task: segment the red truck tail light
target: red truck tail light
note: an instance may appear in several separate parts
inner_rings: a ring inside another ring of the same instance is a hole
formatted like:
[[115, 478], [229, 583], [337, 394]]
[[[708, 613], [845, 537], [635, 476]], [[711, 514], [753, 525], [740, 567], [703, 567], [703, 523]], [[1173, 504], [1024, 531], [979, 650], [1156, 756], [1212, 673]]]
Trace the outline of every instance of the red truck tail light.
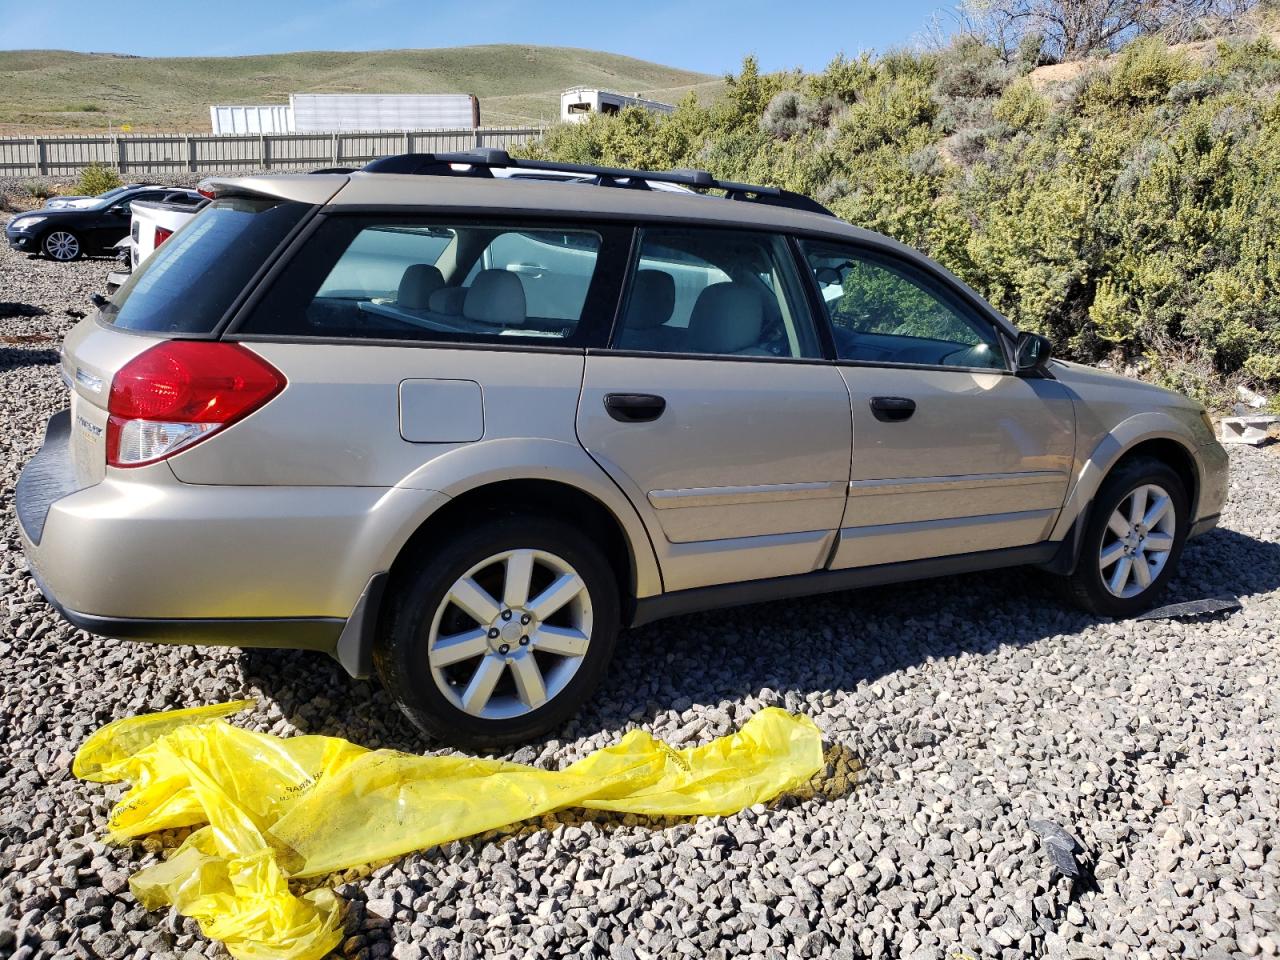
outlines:
[[288, 383], [282, 373], [258, 355], [236, 343], [180, 340], [162, 342], [138, 355], [117, 372], [112, 380], [108, 402], [107, 465], [118, 467], [130, 467], [156, 462], [187, 448], [253, 413], [281, 392]]
[[157, 248], [167, 240], [173, 234], [173, 230], [157, 225], [154, 230], [154, 247]]

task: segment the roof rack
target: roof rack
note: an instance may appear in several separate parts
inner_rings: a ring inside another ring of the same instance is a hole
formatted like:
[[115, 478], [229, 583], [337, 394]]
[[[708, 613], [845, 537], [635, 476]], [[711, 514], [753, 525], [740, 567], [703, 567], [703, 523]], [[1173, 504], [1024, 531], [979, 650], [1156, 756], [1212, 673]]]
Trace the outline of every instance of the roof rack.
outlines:
[[[513, 158], [506, 150], [495, 148], [481, 148], [470, 151], [438, 153], [412, 153], [389, 156], [372, 161], [363, 168], [364, 172], [477, 177], [493, 177], [492, 168], [497, 167], [536, 171], [547, 171], [579, 175], [600, 186], [648, 189], [650, 183], [670, 183], [698, 189], [715, 189], [724, 191], [726, 199], [759, 203], [833, 216], [829, 209], [805, 195], [773, 187], [718, 180], [707, 171], [683, 169], [656, 171]], [[454, 165], [466, 165], [466, 169], [456, 169]]]

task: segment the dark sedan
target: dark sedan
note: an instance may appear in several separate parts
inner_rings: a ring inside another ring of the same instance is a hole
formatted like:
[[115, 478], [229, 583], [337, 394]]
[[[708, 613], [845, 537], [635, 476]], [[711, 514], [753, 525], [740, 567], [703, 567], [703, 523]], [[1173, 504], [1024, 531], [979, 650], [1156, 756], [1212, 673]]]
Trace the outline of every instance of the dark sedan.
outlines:
[[85, 255], [114, 255], [113, 247], [129, 233], [132, 201], [138, 200], [199, 203], [202, 198], [192, 190], [147, 186], [101, 198], [93, 205], [70, 208], [45, 208], [17, 215], [8, 222], [5, 232], [11, 248], [33, 254], [42, 254], [57, 261], [71, 261]]

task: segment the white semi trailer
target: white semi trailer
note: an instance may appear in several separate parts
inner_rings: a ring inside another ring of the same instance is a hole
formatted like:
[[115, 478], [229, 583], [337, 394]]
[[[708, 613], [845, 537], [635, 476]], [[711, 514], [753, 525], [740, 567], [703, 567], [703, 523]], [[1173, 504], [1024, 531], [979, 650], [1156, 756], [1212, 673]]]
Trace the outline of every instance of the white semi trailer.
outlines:
[[268, 134], [287, 133], [292, 131], [292, 109], [286, 105], [212, 105], [210, 109], [212, 133], [216, 135], [249, 134]]
[[210, 107], [212, 133], [218, 134], [327, 133], [390, 131], [394, 132], [439, 129], [473, 129], [479, 126], [479, 101], [472, 94], [292, 94], [288, 105], [214, 105]]
[[297, 133], [325, 132], [402, 131], [473, 128], [479, 126], [479, 102], [472, 94], [293, 94], [290, 98], [294, 129]]

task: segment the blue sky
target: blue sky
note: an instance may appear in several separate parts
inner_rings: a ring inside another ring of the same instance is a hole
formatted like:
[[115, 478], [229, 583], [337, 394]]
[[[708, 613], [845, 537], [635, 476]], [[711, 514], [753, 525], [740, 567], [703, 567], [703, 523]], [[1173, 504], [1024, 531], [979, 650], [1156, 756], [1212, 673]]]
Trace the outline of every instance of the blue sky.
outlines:
[[690, 69], [719, 74], [737, 67], [745, 53], [755, 52], [765, 70], [791, 67], [822, 68], [834, 54], [907, 45], [919, 40], [931, 16], [953, 9], [955, 0], [814, 0], [783, 3], [760, 0], [647, 0], [643, 3], [515, 2], [508, 0], [322, 0], [279, 2], [247, 0], [140, 2], [136, 0], [0, 0], [0, 49], [51, 48], [158, 56], [248, 54], [322, 49], [351, 50], [436, 47], [505, 42], [570, 46], [605, 50]]

